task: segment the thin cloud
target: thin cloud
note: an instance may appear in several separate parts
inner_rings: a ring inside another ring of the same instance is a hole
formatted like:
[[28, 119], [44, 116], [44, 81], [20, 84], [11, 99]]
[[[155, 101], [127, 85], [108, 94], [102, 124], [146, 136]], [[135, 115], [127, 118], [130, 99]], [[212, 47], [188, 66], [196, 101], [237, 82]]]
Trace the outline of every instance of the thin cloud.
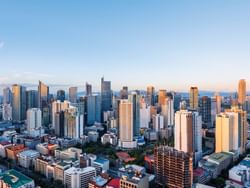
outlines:
[[5, 43], [2, 41], [0, 41], [0, 49], [4, 47]]

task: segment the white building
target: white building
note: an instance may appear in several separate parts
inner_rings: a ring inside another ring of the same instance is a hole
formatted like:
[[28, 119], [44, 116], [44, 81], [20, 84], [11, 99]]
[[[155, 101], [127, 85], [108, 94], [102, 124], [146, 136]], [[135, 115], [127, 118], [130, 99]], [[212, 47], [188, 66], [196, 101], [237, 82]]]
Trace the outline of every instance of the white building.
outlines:
[[173, 99], [167, 98], [166, 97], [164, 105], [161, 106], [161, 115], [165, 116], [164, 117], [164, 127], [167, 128], [169, 126], [173, 126], [174, 124], [174, 103]]
[[69, 188], [88, 188], [88, 183], [90, 182], [91, 178], [96, 176], [96, 171], [94, 167], [78, 168], [73, 167], [71, 168], [70, 168], [64, 172], [64, 185], [68, 186], [66, 187]]
[[64, 150], [58, 149], [55, 150], [55, 157], [59, 159], [65, 160], [72, 159], [80, 159], [80, 156], [82, 152], [82, 150], [77, 148], [72, 147]]
[[36, 157], [37, 159], [40, 155], [39, 152], [38, 152], [34, 150], [25, 150], [25, 151], [18, 153], [17, 156], [19, 165], [25, 168], [27, 168], [32, 167], [35, 163]]
[[27, 110], [27, 130], [29, 134], [35, 137], [40, 135], [41, 134], [45, 132], [42, 129], [42, 114], [40, 109], [38, 108], [32, 108]]
[[117, 136], [115, 134], [111, 133], [108, 133], [104, 134], [101, 138], [102, 145], [103, 143], [104, 145], [109, 143], [110, 144], [114, 146], [117, 145], [118, 141]]
[[158, 114], [154, 115], [153, 116], [153, 127], [156, 132], [158, 132], [162, 129], [164, 128], [164, 117], [162, 115]]
[[107, 172], [109, 169], [109, 160], [101, 158], [100, 158], [96, 159], [96, 160], [92, 162], [92, 166], [96, 169], [97, 174], [100, 174], [102, 172]]
[[7, 141], [3, 141], [5, 142], [1, 142], [0, 145], [0, 157], [5, 158], [6, 156], [6, 148], [10, 147], [11, 146], [13, 145], [9, 142]]
[[149, 128], [150, 118], [151, 118], [150, 111], [150, 106], [148, 106], [144, 101], [141, 105], [140, 112], [140, 128]]
[[11, 104], [3, 104], [3, 120], [7, 121], [11, 121], [12, 119], [12, 108]]
[[97, 142], [97, 141], [99, 137], [99, 133], [96, 131], [89, 131], [88, 134], [88, 138], [89, 142]]

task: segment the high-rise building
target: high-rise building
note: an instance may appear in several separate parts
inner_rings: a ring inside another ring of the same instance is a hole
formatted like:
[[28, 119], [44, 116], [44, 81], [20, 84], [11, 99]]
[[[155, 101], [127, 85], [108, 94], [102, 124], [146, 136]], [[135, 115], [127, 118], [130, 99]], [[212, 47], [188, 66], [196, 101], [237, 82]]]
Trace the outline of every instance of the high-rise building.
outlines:
[[167, 95], [166, 90], [161, 89], [160, 91], [159, 89], [158, 96], [158, 105], [160, 106], [164, 105]]
[[120, 98], [123, 99], [128, 99], [128, 87], [127, 86], [123, 86], [123, 87], [120, 92]]
[[147, 92], [146, 101], [148, 105], [153, 106], [155, 105], [155, 88], [152, 86], [148, 86], [147, 88]]
[[175, 93], [173, 97], [174, 99], [173, 98], [174, 102], [174, 110], [175, 112], [179, 110], [180, 110], [180, 105], [182, 98], [180, 94]]
[[96, 122], [101, 122], [101, 99], [100, 95], [90, 95], [92, 96], [87, 96], [86, 99], [86, 109], [87, 115], [86, 122], [88, 125], [92, 125]]
[[161, 187], [176, 188], [180, 188], [184, 187], [187, 188], [191, 188], [193, 183], [193, 167], [192, 154], [181, 151], [178, 151], [173, 148], [166, 146], [159, 146], [154, 149], [155, 172], [156, 178], [156, 183]]
[[246, 117], [246, 112], [241, 109], [236, 108], [232, 108], [232, 109], [225, 112], [217, 115], [216, 118], [216, 152], [226, 152], [235, 151], [241, 154], [245, 153], [246, 149], [248, 127]]
[[58, 100], [59, 101], [54, 101], [52, 104], [52, 129], [55, 129], [56, 127], [56, 118], [55, 120], [56, 113], [63, 111], [65, 111], [65, 109], [69, 108], [70, 104], [68, 100], [67, 102], [66, 100], [63, 102], [62, 102]]
[[194, 110], [195, 110], [198, 108], [199, 102], [198, 104], [199, 100], [199, 96], [198, 89], [197, 87], [191, 87], [190, 90], [189, 98], [190, 108]]
[[63, 138], [64, 136], [64, 111], [59, 111], [61, 112], [57, 112], [54, 114], [55, 122], [55, 133], [58, 137]]
[[127, 100], [120, 100], [119, 111], [119, 139], [120, 144], [118, 144], [122, 147], [134, 147], [133, 138], [133, 103]]
[[42, 108], [47, 106], [48, 105], [49, 97], [49, 87], [40, 81], [39, 80], [38, 93], [38, 107], [42, 109]]
[[96, 176], [96, 171], [94, 167], [78, 168], [72, 167], [70, 168], [64, 172], [64, 186], [65, 184], [67, 188], [88, 188], [88, 185], [91, 179]]
[[76, 107], [70, 106], [69, 108], [65, 109], [64, 116], [64, 137], [71, 138], [79, 138], [84, 135], [84, 120], [83, 115], [79, 114]]
[[38, 92], [35, 90], [30, 90], [26, 92], [26, 98], [27, 106], [26, 104], [27, 110], [31, 108], [37, 108], [38, 106]]
[[162, 115], [158, 114], [157, 115], [153, 115], [153, 127], [156, 132], [158, 132], [162, 129], [164, 128], [164, 117]]
[[39, 136], [39, 134], [41, 130], [42, 126], [42, 114], [40, 109], [38, 108], [31, 108], [27, 110], [27, 130], [29, 134], [35, 136]]
[[211, 126], [211, 98], [207, 97], [208, 96], [203, 96], [200, 101], [200, 114], [201, 112], [203, 126], [206, 128], [210, 128]]
[[140, 128], [149, 128], [150, 120], [151, 120], [150, 113], [150, 107], [146, 104], [148, 103], [143, 102], [141, 105], [140, 112]]
[[161, 115], [163, 115], [164, 119], [164, 127], [167, 128], [174, 125], [174, 103], [173, 99], [172, 99], [169, 97], [165, 99], [165, 103], [161, 106]]
[[130, 103], [131, 102], [133, 106], [133, 132], [134, 136], [139, 136], [140, 134], [140, 96], [137, 92], [133, 92], [129, 95], [128, 99]]
[[16, 84], [12, 86], [12, 95], [13, 93], [12, 100], [12, 117], [14, 121], [21, 121], [26, 119], [26, 88], [22, 86]]
[[103, 120], [103, 113], [107, 111], [110, 111], [112, 107], [112, 99], [111, 82], [109, 81], [104, 81], [104, 78], [102, 78], [101, 81], [101, 112], [102, 122]]
[[86, 96], [88, 96], [92, 95], [92, 85], [88, 83], [86, 83]]
[[11, 121], [12, 119], [12, 108], [11, 104], [3, 104], [3, 120], [7, 121]]
[[11, 104], [12, 102], [12, 93], [10, 88], [8, 87], [6, 88], [4, 88], [3, 91], [3, 104]]
[[241, 79], [238, 84], [238, 102], [240, 105], [244, 105], [246, 98], [246, 81], [247, 80]]
[[61, 100], [59, 101], [64, 102], [65, 98], [65, 91], [63, 90], [58, 90], [57, 93], [57, 100]]
[[69, 90], [69, 101], [72, 103], [77, 103], [77, 92], [78, 88], [76, 87], [70, 87]]
[[177, 111], [175, 114], [175, 149], [181, 151], [192, 153], [193, 151], [193, 127], [192, 112], [191, 112], [184, 110], [180, 110], [182, 111]]

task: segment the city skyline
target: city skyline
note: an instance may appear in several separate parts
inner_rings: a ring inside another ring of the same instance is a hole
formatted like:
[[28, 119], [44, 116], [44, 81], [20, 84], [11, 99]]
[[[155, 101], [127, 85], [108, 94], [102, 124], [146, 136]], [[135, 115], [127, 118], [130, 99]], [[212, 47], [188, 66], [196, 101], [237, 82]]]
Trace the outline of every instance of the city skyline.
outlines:
[[244, 78], [250, 80], [248, 71], [250, 67], [248, 51], [250, 43], [250, 28], [248, 22], [250, 15], [248, 9], [250, 2], [239, 3], [235, 1], [211, 1], [207, 2], [193, 1], [179, 3], [167, 1], [156, 2], [139, 0], [122, 2], [108, 1], [112, 3], [100, 2], [54, 2], [46, 1], [35, 3], [31, 1], [21, 2], [16, 1], [0, 3], [0, 62], [1, 66], [0, 73], [0, 83], [6, 84], [23, 83], [36, 84], [39, 79], [48, 84], [82, 85], [86, 82], [93, 84], [93, 90], [99, 89], [100, 79], [104, 74], [106, 80], [112, 80], [112, 90], [119, 90], [123, 85], [127, 85], [130, 89], [143, 88], [152, 85], [159, 89], [164, 88], [179, 91], [188, 91], [190, 86], [197, 86], [201, 90], [224, 91], [236, 91], [238, 79]]

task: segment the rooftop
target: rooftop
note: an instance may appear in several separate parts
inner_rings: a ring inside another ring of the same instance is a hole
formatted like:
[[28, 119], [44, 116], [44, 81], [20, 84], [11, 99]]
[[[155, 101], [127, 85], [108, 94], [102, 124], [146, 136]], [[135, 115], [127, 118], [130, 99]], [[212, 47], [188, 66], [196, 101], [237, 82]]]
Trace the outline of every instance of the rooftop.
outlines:
[[20, 156], [31, 157], [35, 156], [39, 156], [39, 152], [38, 152], [35, 150], [26, 150], [24, 151], [19, 153]]
[[94, 161], [101, 164], [103, 164], [109, 162], [109, 160], [102, 158], [98, 158]]
[[113, 179], [106, 185], [114, 188], [119, 188], [120, 186], [120, 178], [116, 178], [114, 179]]
[[98, 186], [103, 187], [108, 181], [109, 180], [102, 178], [104, 177], [98, 176], [97, 177], [93, 177], [92, 182], [93, 182]]
[[225, 152], [221, 152], [219, 153], [215, 153], [210, 155], [208, 159], [211, 160], [212, 160], [218, 163], [221, 163], [229, 158], [233, 157], [232, 156], [231, 154]]
[[32, 179], [26, 176], [21, 173], [14, 170], [10, 170], [0, 175], [0, 179], [1, 179], [12, 188], [18, 188], [24, 185], [33, 181]]
[[65, 171], [66, 174], [74, 174], [79, 173], [80, 174], [85, 173], [91, 171], [95, 171], [95, 168], [93, 167], [79, 168], [72, 167]]

